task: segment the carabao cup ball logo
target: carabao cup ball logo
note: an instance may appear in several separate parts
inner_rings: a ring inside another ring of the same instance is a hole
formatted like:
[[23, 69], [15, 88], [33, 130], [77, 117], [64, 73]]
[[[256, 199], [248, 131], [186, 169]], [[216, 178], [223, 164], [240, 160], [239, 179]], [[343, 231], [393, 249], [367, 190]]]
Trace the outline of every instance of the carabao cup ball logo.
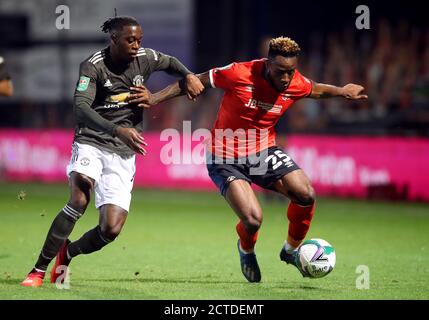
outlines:
[[144, 82], [144, 77], [141, 75], [136, 75], [133, 79], [133, 85], [136, 86], [142, 86]]
[[336, 261], [336, 256], [334, 248], [326, 241], [322, 239], [311, 239], [303, 242], [303, 243], [298, 250], [299, 261], [302, 267], [308, 274], [310, 278], [318, 278], [323, 277], [330, 273], [334, 269]]

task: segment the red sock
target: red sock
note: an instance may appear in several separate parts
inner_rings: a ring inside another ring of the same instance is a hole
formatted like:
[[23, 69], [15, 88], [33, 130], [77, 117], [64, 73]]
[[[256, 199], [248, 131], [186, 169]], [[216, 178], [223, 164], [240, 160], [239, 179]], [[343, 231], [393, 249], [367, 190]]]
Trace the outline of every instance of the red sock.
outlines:
[[256, 243], [258, 236], [258, 230], [254, 233], [250, 233], [246, 228], [242, 221], [238, 221], [240, 222], [236, 225], [236, 230], [240, 238], [240, 244], [242, 249], [248, 251], [253, 250], [254, 247]]
[[287, 215], [289, 222], [289, 226], [288, 235], [295, 240], [299, 241], [304, 239], [309, 229], [314, 212], [315, 208], [315, 203], [310, 206], [301, 206], [295, 203], [291, 202], [288, 207]]

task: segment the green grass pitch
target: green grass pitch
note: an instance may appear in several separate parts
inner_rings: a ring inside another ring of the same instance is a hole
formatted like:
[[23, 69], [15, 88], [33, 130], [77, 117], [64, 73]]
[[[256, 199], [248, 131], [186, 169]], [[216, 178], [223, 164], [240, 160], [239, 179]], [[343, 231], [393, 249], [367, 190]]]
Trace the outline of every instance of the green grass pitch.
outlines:
[[[47, 280], [42, 288], [24, 288], [19, 284], [34, 264], [52, 219], [69, 198], [67, 185], [19, 184], [4, 184], [0, 185], [0, 299], [283, 299], [429, 299], [429, 205], [412, 203], [392, 203], [320, 198], [315, 216], [307, 238], [316, 237], [329, 241], [336, 249], [337, 263], [334, 271], [323, 279], [303, 279], [296, 269], [281, 262], [278, 255], [287, 231], [287, 222], [285, 218], [286, 201], [268, 202], [260, 197], [265, 217], [256, 249], [262, 273], [262, 283], [248, 284], [241, 273], [236, 249], [235, 216], [222, 198], [217, 193], [147, 190], [135, 189], [129, 217], [121, 235], [113, 243], [96, 253], [77, 257], [71, 264], [71, 283], [69, 289], [59, 290]], [[72, 241], [97, 224], [98, 214], [92, 202], [85, 215], [77, 224], [71, 236]], [[368, 290], [356, 288], [356, 268], [360, 265], [368, 266], [370, 286]]]

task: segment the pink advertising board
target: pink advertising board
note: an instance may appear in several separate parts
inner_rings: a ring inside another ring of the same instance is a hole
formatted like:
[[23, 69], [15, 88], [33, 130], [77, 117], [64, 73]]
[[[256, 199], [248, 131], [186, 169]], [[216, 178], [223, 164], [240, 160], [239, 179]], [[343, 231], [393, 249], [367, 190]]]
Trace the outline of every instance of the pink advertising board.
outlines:
[[[286, 138], [286, 151], [307, 173], [319, 195], [328, 195], [362, 197], [367, 197], [370, 189], [379, 186], [390, 186], [399, 192], [405, 192], [407, 199], [429, 201], [429, 139], [415, 138], [381, 137], [304, 136], [293, 135]], [[73, 132], [65, 130], [44, 130], [40, 131], [22, 130], [0, 130], [0, 178], [12, 181], [66, 182], [65, 168], [70, 158]], [[192, 141], [181, 136], [161, 142], [160, 133], [145, 133], [145, 140], [149, 143], [147, 157], [137, 156], [137, 169], [135, 185], [148, 187], [216, 190], [205, 169], [203, 149], [198, 141]]]

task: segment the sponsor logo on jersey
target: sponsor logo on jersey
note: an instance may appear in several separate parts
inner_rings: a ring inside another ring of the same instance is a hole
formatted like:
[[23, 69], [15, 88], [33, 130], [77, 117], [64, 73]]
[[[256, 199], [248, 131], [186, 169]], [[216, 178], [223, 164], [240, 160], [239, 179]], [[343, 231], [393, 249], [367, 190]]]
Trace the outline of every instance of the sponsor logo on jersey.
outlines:
[[119, 108], [128, 104], [127, 100], [130, 93], [131, 92], [125, 92], [115, 95], [114, 95], [107, 97], [106, 102], [108, 102], [108, 104], [104, 105], [104, 108]]
[[267, 111], [267, 112], [274, 113], [280, 113], [282, 109], [282, 106], [263, 102], [251, 98], [245, 105], [245, 107], [246, 107], [254, 109], [260, 108]]

